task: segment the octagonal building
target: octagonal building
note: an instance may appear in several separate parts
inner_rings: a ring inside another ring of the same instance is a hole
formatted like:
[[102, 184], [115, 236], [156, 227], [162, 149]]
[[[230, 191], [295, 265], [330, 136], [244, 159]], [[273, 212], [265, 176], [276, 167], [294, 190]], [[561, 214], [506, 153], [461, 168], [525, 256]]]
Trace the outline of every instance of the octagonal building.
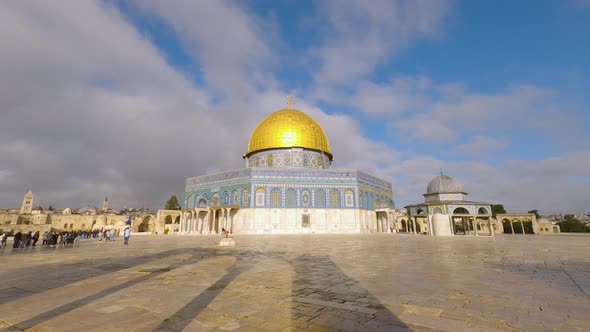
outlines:
[[186, 182], [184, 201], [179, 232], [183, 234], [204, 234], [219, 233], [223, 227], [233, 233], [243, 234], [278, 233], [339, 233], [388, 232], [394, 227], [394, 206], [391, 183], [355, 169], [331, 169], [333, 158], [328, 138], [323, 129], [314, 119], [299, 110], [288, 108], [274, 112], [261, 121], [251, 134], [246, 153], [244, 154], [245, 168], [188, 178]]

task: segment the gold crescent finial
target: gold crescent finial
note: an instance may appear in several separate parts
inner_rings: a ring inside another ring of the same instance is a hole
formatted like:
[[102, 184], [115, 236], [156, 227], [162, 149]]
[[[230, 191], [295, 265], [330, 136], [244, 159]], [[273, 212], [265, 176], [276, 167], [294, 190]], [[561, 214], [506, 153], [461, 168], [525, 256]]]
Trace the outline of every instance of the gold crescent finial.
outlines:
[[291, 97], [289, 94], [287, 97], [287, 105], [288, 107], [286, 108], [290, 109], [291, 107]]

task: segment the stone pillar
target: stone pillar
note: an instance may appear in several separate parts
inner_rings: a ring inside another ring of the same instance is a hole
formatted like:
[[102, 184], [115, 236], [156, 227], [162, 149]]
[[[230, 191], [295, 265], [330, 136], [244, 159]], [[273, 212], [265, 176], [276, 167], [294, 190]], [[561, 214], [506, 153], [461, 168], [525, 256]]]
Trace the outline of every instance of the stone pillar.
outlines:
[[511, 229], [511, 233], [514, 234], [513, 222], [514, 221], [510, 220], [509, 221]]
[[203, 225], [204, 230], [204, 234], [209, 234], [209, 228], [210, 212], [211, 212], [210, 209], [207, 209], [207, 211], [203, 221], [204, 223], [204, 227]]
[[450, 222], [450, 234], [455, 235], [455, 232], [454, 227], [455, 223], [453, 215], [451, 215], [449, 216]]
[[197, 229], [197, 220], [195, 214], [195, 210], [191, 211], [191, 234], [195, 232]]
[[[183, 223], [184, 217], [184, 213], [181, 212], [180, 217], [179, 229], [178, 234], [181, 234], [183, 230]], [[173, 220], [173, 224], [174, 226], [174, 222]]]
[[490, 236], [494, 236], [494, 232], [492, 228], [491, 219], [490, 215], [489, 217], [488, 215], [488, 224], [490, 235]]
[[224, 209], [226, 210], [225, 223], [225, 229], [229, 231], [229, 221], [230, 209], [228, 208]]
[[473, 221], [474, 223], [474, 228], [475, 236], [477, 237], [479, 236], [478, 231], [478, 220], [476, 216]]
[[524, 224], [522, 220], [520, 220], [522, 230], [522, 234], [526, 234], [525, 231]]

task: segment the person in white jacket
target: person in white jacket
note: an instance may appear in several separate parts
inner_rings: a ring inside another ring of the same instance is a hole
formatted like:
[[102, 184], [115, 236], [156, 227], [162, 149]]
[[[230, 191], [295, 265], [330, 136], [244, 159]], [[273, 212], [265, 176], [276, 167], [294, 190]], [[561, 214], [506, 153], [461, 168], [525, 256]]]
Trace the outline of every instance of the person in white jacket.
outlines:
[[124, 237], [124, 245], [128, 245], [129, 238], [131, 233], [131, 231], [130, 227], [126, 227], [123, 233]]

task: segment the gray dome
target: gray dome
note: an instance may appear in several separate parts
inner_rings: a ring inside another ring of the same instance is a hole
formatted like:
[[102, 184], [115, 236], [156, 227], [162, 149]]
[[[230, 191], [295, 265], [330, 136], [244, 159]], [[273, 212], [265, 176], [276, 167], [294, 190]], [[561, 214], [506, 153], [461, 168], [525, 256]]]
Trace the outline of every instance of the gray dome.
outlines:
[[460, 193], [464, 192], [461, 185], [452, 178], [446, 175], [441, 175], [436, 177], [428, 184], [427, 189], [427, 194], [444, 193]]

